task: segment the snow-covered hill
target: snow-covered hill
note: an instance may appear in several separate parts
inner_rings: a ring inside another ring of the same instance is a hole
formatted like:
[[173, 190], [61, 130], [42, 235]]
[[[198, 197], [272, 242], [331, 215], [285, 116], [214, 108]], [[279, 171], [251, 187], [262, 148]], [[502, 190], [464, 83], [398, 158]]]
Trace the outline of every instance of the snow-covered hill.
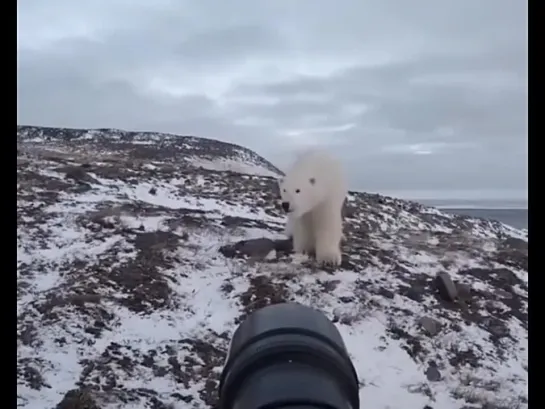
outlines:
[[213, 170], [222, 170], [248, 174], [256, 174], [266, 176], [275, 176], [282, 172], [269, 162], [249, 149], [236, 145], [211, 139], [149, 132], [131, 132], [115, 129], [86, 129], [56, 128], [29, 126], [18, 126], [18, 141], [30, 144], [39, 144], [46, 143], [54, 145], [58, 143], [70, 146], [72, 151], [86, 155], [89, 146], [97, 148], [99, 154], [104, 154], [106, 158], [113, 160], [118, 156], [129, 157], [136, 160], [153, 158], [159, 160], [168, 160], [178, 165], [183, 164]]
[[17, 170], [18, 267], [17, 272], [18, 406], [25, 409], [64, 408], [212, 408], [215, 404], [218, 378], [232, 331], [245, 315], [271, 302], [298, 301], [322, 309], [340, 329], [360, 377], [362, 409], [398, 409], [527, 408], [528, 322], [527, 317], [528, 259], [526, 234], [499, 223], [448, 215], [417, 204], [364, 193], [351, 193], [347, 207], [343, 267], [335, 271], [320, 270], [308, 259], [292, 256], [290, 244], [282, 235], [284, 216], [277, 206], [274, 166], [245, 148], [198, 138], [104, 130], [77, 130], [19, 127]]

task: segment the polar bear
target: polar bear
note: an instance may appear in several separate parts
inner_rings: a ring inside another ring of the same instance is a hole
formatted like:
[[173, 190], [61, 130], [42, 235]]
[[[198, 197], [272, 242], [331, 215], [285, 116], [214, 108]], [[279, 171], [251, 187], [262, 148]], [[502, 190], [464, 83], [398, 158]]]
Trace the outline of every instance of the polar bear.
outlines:
[[348, 190], [342, 167], [338, 160], [322, 151], [312, 151], [301, 155], [283, 177], [279, 179], [279, 188], [283, 210], [288, 214], [288, 218], [285, 230], [286, 234], [293, 237], [294, 252], [304, 254], [315, 253], [317, 262], [337, 266], [341, 264], [341, 253], [340, 246], [343, 235], [342, 220], [342, 209]]

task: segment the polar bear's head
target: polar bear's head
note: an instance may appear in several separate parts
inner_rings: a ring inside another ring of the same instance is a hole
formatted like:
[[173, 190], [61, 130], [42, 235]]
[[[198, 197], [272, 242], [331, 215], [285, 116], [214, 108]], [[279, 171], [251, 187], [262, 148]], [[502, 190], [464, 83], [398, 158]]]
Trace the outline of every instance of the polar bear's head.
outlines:
[[312, 210], [323, 198], [323, 193], [319, 183], [315, 177], [309, 177], [305, 175], [289, 175], [278, 180], [283, 211], [291, 214], [295, 217], [299, 217]]

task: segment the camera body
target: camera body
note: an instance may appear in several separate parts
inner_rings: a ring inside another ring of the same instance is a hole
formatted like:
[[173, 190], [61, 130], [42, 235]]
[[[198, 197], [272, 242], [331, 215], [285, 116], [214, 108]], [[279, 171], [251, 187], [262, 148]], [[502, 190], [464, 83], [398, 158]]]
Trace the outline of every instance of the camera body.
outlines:
[[316, 408], [327, 409], [359, 409], [359, 392], [357, 375], [340, 334], [335, 326], [322, 312], [297, 303], [282, 303], [268, 306], [254, 312], [237, 328], [231, 340], [226, 361], [220, 380], [220, 409], [304, 409]]

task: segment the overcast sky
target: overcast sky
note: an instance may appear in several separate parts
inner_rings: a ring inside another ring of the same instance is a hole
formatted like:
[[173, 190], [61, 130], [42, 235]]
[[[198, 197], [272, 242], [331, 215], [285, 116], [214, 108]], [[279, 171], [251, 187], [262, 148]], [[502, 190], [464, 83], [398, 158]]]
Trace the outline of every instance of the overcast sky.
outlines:
[[298, 150], [319, 145], [340, 155], [349, 171], [352, 187], [370, 191], [408, 192], [407, 196], [527, 198], [527, 3], [523, 0], [228, 0], [97, 0], [82, 2], [71, 0], [19, 0], [18, 5], [18, 124], [81, 127], [110, 127], [197, 135], [220, 139], [248, 146], [283, 168]]

